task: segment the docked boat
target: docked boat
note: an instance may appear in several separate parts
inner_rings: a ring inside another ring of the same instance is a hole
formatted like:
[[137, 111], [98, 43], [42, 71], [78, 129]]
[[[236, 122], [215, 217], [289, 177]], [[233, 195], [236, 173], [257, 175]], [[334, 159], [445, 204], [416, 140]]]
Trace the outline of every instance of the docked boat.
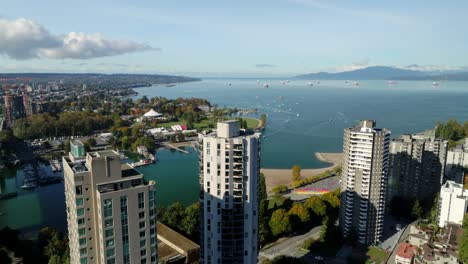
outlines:
[[435, 82], [433, 82], [432, 85], [435, 86], [439, 86], [439, 83]]

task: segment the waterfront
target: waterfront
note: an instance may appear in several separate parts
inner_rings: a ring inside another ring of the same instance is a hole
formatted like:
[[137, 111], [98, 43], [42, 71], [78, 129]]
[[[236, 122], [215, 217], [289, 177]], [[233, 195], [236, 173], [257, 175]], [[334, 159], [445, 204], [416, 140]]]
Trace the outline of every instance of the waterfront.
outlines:
[[[172, 87], [158, 86], [138, 88], [138, 97], [145, 95], [149, 97], [162, 96], [171, 98], [184, 97], [200, 97], [220, 106], [247, 108], [258, 108], [260, 114], [267, 113], [267, 126], [262, 146], [262, 167], [289, 169], [293, 164], [298, 164], [303, 168], [318, 168], [330, 165], [315, 158], [314, 152], [341, 152], [343, 128], [356, 124], [358, 119], [371, 118], [377, 120], [379, 126], [386, 127], [393, 131], [393, 137], [403, 133], [413, 133], [432, 128], [436, 122], [453, 118], [461, 121], [468, 120], [468, 82], [443, 82], [437, 87], [433, 87], [430, 82], [402, 82], [389, 86], [386, 81], [361, 81], [359, 87], [345, 84], [344, 81], [322, 81], [319, 85], [306, 86], [307, 81], [292, 81], [287, 85], [281, 85], [279, 80], [261, 81], [270, 83], [270, 88], [266, 89], [261, 85], [257, 85], [255, 79], [229, 80], [209, 79], [205, 81], [180, 84]], [[18, 197], [0, 201], [0, 228], [6, 225], [26, 231], [31, 231], [43, 226], [49, 225], [64, 230], [66, 223], [63, 184], [55, 184], [28, 191], [22, 191]], [[197, 201], [198, 193], [198, 182], [197, 155], [194, 149], [186, 148], [189, 154], [167, 149], [158, 150], [158, 163], [137, 169], [144, 174], [146, 179], [157, 180], [157, 197], [159, 205], [167, 205], [178, 200], [187, 205]], [[5, 172], [1, 182], [2, 188], [21, 185], [22, 170]], [[18, 182], [14, 181], [17, 174]]]

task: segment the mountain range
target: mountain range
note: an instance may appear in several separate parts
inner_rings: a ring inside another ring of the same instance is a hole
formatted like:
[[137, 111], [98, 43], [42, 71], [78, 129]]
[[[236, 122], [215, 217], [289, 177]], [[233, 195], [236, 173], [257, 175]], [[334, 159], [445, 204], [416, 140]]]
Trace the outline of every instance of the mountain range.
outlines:
[[329, 80], [435, 80], [433, 81], [441, 80], [468, 81], [468, 72], [439, 71], [431, 72], [398, 68], [386, 66], [372, 66], [365, 68], [349, 71], [334, 73], [325, 72], [311, 73], [302, 75], [294, 76], [293, 79], [306, 79]]

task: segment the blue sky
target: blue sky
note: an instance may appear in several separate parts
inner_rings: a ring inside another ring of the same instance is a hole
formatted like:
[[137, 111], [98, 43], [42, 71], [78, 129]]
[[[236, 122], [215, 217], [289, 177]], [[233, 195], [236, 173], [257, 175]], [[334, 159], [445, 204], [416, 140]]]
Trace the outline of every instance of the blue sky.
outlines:
[[[320, 71], [342, 71], [373, 65], [386, 65], [401, 66], [417, 64], [423, 69], [454, 69], [467, 66], [468, 20], [468, 1], [408, 1], [332, 0], [208, 1], [106, 1], [70, 0], [64, 1], [2, 0], [0, 12], [0, 72], [129, 72], [183, 74], [198, 76], [283, 76]], [[80, 42], [78, 48], [70, 44], [62, 45], [64, 39]], [[34, 30], [34, 34], [29, 34], [28, 30]]]

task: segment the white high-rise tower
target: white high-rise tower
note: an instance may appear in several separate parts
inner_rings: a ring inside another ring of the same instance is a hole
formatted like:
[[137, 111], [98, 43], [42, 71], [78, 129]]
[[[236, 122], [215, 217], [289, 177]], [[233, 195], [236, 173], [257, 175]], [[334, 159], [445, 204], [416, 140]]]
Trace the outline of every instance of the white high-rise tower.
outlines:
[[383, 129], [376, 128], [374, 120], [362, 120], [360, 125], [345, 129], [344, 134], [343, 153], [344, 151], [341, 187], [340, 225], [344, 236], [348, 237], [353, 233], [357, 236], [358, 242], [366, 245], [378, 242], [382, 237], [386, 195], [387, 176], [389, 155], [390, 131]]
[[201, 239], [200, 243], [201, 255], [201, 263], [257, 263], [258, 247], [258, 184], [260, 169], [260, 134], [241, 130], [238, 121], [226, 121], [217, 123], [217, 133], [199, 136], [200, 156], [200, 180], [201, 190], [200, 194], [201, 212]]

